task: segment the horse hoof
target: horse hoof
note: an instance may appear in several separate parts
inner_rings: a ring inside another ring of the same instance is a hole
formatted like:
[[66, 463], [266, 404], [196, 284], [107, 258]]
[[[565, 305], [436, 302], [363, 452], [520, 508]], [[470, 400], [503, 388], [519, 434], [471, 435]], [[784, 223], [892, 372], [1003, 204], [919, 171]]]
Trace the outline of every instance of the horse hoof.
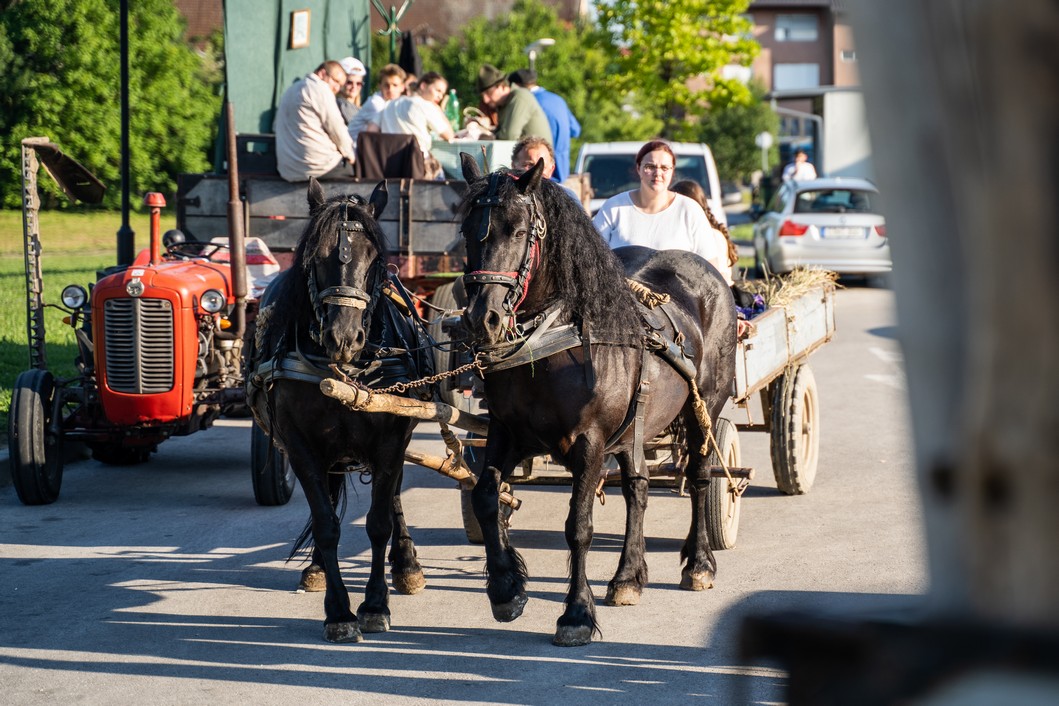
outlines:
[[390, 630], [390, 619], [389, 615], [382, 613], [358, 613], [358, 619], [361, 629], [365, 633], [381, 633]]
[[680, 588], [685, 590], [698, 591], [709, 589], [713, 587], [714, 572], [708, 571], [694, 573], [686, 571], [682, 573], [682, 578], [680, 584]]
[[641, 592], [639, 588], [632, 585], [625, 584], [617, 587], [608, 587], [608, 591], [605, 600], [605, 604], [611, 606], [627, 606], [636, 605], [640, 602]]
[[350, 622], [326, 624], [324, 628], [324, 639], [329, 642], [336, 643], [350, 643], [361, 642], [363, 638], [357, 621]]
[[495, 620], [499, 622], [510, 622], [520, 617], [529, 598], [524, 594], [520, 594], [508, 602], [500, 604], [491, 604], [492, 612]]
[[395, 573], [392, 576], [394, 587], [399, 593], [406, 595], [414, 595], [422, 591], [426, 584], [425, 577], [421, 570], [416, 572], [399, 574]]
[[558, 626], [553, 639], [553, 644], [557, 646], [568, 647], [584, 646], [591, 643], [592, 633], [592, 629], [588, 626]]
[[326, 576], [324, 571], [317, 567], [308, 567], [302, 572], [300, 581], [298, 587], [298, 591], [313, 592], [320, 592], [326, 590]]

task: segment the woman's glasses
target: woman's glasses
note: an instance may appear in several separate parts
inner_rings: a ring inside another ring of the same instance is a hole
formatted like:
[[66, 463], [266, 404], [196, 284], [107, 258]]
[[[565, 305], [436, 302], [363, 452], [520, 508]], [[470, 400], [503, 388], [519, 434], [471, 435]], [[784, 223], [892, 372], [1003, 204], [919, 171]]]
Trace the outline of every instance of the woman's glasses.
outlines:
[[663, 174], [666, 174], [674, 170], [674, 166], [663, 165], [659, 165], [649, 163], [641, 165], [644, 170], [650, 172], [655, 172]]

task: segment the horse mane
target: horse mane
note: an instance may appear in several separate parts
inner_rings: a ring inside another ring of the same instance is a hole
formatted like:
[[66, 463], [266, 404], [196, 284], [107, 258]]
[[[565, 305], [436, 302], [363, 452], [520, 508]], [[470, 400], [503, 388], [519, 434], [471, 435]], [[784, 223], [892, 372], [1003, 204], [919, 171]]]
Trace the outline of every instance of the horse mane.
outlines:
[[[547, 268], [555, 279], [556, 293], [573, 319], [581, 322], [591, 321], [594, 330], [618, 332], [639, 331], [642, 326], [633, 295], [627, 284], [624, 267], [599, 234], [585, 210], [563, 187], [549, 179], [542, 179], [536, 191], [543, 209], [548, 228], [542, 249]], [[470, 215], [473, 201], [487, 192], [489, 178], [472, 182], [458, 209], [463, 219]], [[516, 178], [501, 179], [498, 188], [501, 204], [508, 203], [519, 194]]]
[[338, 195], [328, 199], [317, 207], [310, 210], [310, 219], [303, 232], [296, 247], [291, 267], [275, 282], [275, 292], [270, 294], [270, 313], [267, 320], [268, 329], [262, 340], [263, 350], [271, 350], [281, 336], [300, 320], [308, 321], [312, 316], [312, 305], [308, 290], [308, 269], [316, 260], [337, 247], [339, 227], [347, 212], [342, 205], [348, 205], [350, 219], [359, 221], [365, 225], [364, 234], [374, 246], [381, 257], [386, 258], [385, 238], [377, 222], [359, 196]]

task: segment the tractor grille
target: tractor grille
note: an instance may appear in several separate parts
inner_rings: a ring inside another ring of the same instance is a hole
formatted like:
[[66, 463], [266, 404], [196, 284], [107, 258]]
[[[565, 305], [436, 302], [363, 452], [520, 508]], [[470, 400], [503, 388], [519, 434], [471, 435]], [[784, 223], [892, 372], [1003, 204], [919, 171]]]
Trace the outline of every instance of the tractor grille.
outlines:
[[105, 302], [104, 320], [107, 386], [113, 390], [124, 393], [143, 394], [166, 392], [173, 387], [174, 371], [173, 335], [174, 326], [171, 304], [168, 300], [130, 298], [126, 299], [112, 299]]

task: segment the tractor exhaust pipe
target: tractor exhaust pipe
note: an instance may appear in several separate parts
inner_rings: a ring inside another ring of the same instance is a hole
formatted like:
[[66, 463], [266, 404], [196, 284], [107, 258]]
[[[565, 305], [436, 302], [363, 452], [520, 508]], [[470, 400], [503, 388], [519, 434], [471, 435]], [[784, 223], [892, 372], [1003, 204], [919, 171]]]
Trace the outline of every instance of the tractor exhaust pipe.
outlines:
[[232, 327], [226, 333], [234, 338], [242, 339], [246, 328], [246, 307], [247, 285], [246, 255], [243, 210], [239, 194], [239, 184], [237, 148], [234, 119], [234, 106], [230, 101], [226, 101], [226, 138], [229, 186], [229, 198], [227, 212], [229, 231], [229, 249], [233, 291], [236, 300], [232, 318]]
[[160, 217], [161, 209], [167, 205], [163, 194], [156, 192], [148, 192], [145, 196], [144, 201], [144, 205], [148, 207], [150, 212], [150, 242], [149, 246], [151, 266], [157, 266], [161, 261], [161, 250]]

